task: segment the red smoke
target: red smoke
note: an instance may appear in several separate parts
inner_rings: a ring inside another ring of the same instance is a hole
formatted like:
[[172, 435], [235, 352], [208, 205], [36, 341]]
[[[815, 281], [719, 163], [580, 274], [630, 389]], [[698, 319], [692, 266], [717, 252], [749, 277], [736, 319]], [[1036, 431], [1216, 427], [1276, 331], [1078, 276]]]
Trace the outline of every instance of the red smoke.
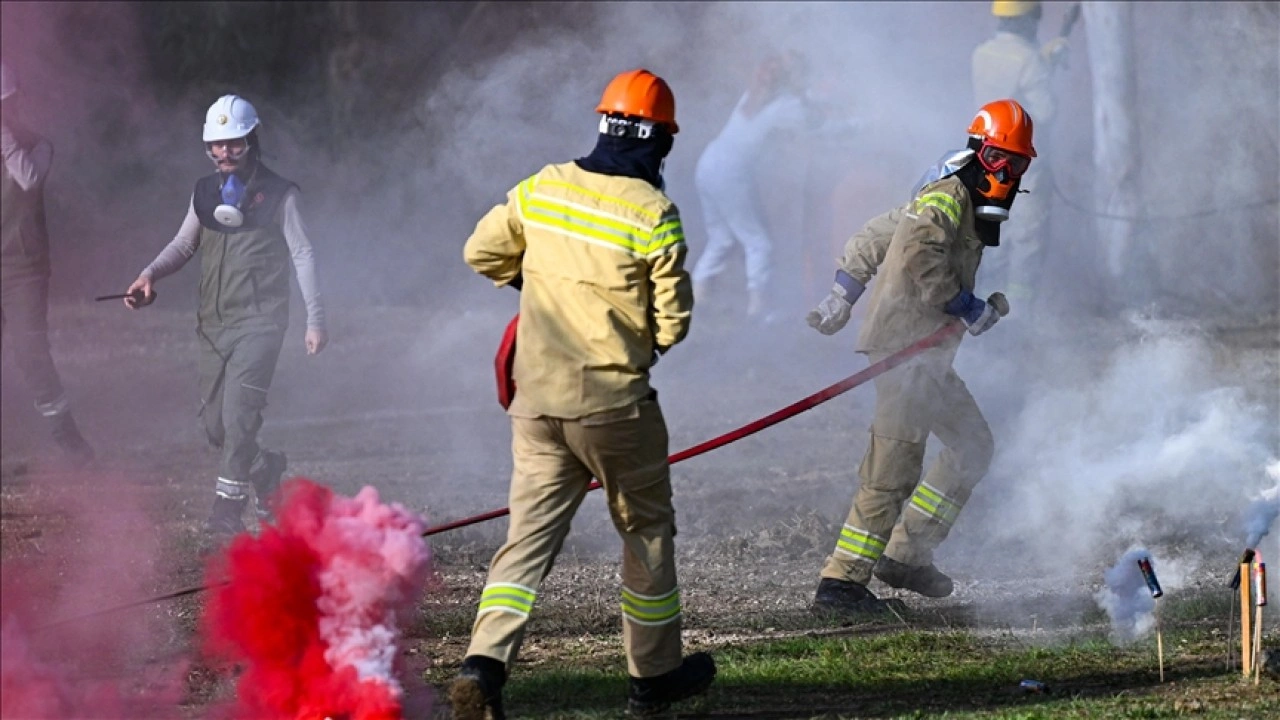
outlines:
[[0, 718], [37, 718], [48, 720], [94, 717], [124, 717], [118, 690], [107, 683], [88, 683], [76, 677], [75, 670], [60, 663], [48, 662], [41, 659], [15, 617], [11, 615], [6, 618], [0, 636]]
[[426, 580], [430, 552], [422, 539], [423, 521], [398, 505], [381, 505], [375, 489], [366, 486], [354, 499], [342, 497], [306, 479], [298, 478], [286, 482], [277, 524], [264, 525], [259, 537], [238, 536], [223, 557], [210, 567], [210, 584], [218, 584], [201, 623], [207, 652], [214, 657], [242, 665], [234, 717], [289, 720], [398, 720], [401, 716], [402, 687], [396, 679], [399, 631], [395, 620], [410, 611]]
[[163, 634], [152, 630], [155, 618], [139, 608], [98, 616], [94, 613], [125, 599], [137, 598], [151, 584], [157, 540], [145, 531], [156, 526], [144, 507], [143, 496], [118, 476], [103, 475], [90, 478], [86, 484], [46, 485], [41, 488], [42, 501], [32, 503], [32, 537], [43, 543], [39, 553], [6, 560], [0, 569], [0, 718], [18, 720], [72, 720], [86, 718], [174, 718], [183, 697], [188, 664], [185, 658], [172, 656], [158, 660], [155, 655], [163, 650]]

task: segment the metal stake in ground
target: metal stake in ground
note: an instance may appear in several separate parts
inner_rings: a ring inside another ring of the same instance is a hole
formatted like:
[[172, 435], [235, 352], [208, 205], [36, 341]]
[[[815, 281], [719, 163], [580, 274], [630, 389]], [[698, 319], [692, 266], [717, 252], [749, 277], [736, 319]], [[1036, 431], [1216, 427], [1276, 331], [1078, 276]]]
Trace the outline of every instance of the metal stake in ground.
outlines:
[[1252, 652], [1254, 676], [1254, 685], [1260, 684], [1260, 672], [1262, 663], [1259, 659], [1261, 654], [1262, 616], [1263, 607], [1267, 604], [1266, 589], [1265, 564], [1261, 559], [1260, 554], [1256, 554], [1258, 559], [1254, 567], [1253, 582], [1256, 612], [1254, 627], [1253, 652]]
[[1153, 611], [1156, 633], [1160, 683], [1164, 682], [1163, 648], [1158, 599], [1162, 597], [1163, 593], [1149, 558], [1143, 557], [1137, 561], [1144, 580], [1155, 603]]

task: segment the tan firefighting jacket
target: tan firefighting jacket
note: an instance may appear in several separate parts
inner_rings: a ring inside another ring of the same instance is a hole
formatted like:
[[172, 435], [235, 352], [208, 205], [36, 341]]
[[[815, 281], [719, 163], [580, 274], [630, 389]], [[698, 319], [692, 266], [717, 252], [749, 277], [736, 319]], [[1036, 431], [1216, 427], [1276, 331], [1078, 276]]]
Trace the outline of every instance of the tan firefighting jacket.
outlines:
[[[848, 241], [841, 263], [846, 272], [861, 282], [878, 277], [870, 294], [856, 349], [873, 356], [894, 353], [958, 319], [945, 313], [942, 308], [963, 289], [973, 293], [976, 275], [984, 247], [975, 232], [973, 210], [966, 187], [953, 175], [924, 186], [908, 204], [873, 219]], [[939, 348], [942, 353], [953, 353], [960, 341], [959, 335]]]
[[883, 261], [890, 242], [904, 213], [910, 210], [910, 203], [874, 217], [870, 220], [846, 242], [843, 255], [840, 259], [840, 265], [843, 270], [865, 287], [869, 284]]
[[465, 262], [501, 287], [523, 273], [514, 375], [517, 395], [508, 412], [519, 417], [547, 416], [571, 419], [626, 406], [650, 394], [649, 373], [655, 348], [668, 348], [684, 339], [689, 329], [693, 300], [691, 281], [684, 267], [687, 250], [678, 209], [666, 195], [645, 180], [586, 172], [572, 162], [547, 166], [509, 191], [507, 203], [495, 207], [480, 220], [464, 247]]

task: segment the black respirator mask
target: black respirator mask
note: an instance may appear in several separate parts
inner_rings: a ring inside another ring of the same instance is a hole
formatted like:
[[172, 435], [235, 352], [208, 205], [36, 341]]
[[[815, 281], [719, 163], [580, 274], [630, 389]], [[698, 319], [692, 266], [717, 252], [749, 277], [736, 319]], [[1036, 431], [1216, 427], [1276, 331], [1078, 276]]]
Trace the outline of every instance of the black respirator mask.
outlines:
[[985, 168], [975, 158], [954, 174], [963, 182], [968, 191], [974, 206], [974, 227], [978, 237], [984, 245], [993, 247], [999, 245], [1001, 223], [1009, 217], [1009, 211], [1017, 193], [1020, 179], [1008, 184], [1008, 191], [1000, 199], [993, 199], [987, 195], [994, 189]]
[[978, 220], [999, 223], [1008, 219], [1010, 209], [1019, 190], [1021, 178], [1029, 167], [1031, 161], [1029, 157], [999, 148], [982, 139], [970, 137], [968, 147], [975, 151], [977, 162], [969, 163], [966, 183], [974, 196], [975, 215]]

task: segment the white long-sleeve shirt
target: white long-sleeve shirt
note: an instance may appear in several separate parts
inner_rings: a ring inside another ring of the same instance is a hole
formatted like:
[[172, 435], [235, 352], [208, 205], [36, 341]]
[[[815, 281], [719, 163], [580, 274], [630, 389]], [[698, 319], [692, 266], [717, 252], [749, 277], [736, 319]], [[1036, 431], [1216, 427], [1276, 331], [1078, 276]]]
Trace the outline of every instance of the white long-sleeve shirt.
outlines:
[[[325, 329], [325, 316], [316, 274], [313, 251], [298, 206], [298, 188], [289, 188], [281, 204], [279, 221], [282, 226], [284, 236], [290, 251], [298, 283], [306, 309], [308, 329]], [[141, 273], [154, 282], [181, 269], [200, 247], [200, 223], [191, 201], [188, 212], [174, 238]]]

